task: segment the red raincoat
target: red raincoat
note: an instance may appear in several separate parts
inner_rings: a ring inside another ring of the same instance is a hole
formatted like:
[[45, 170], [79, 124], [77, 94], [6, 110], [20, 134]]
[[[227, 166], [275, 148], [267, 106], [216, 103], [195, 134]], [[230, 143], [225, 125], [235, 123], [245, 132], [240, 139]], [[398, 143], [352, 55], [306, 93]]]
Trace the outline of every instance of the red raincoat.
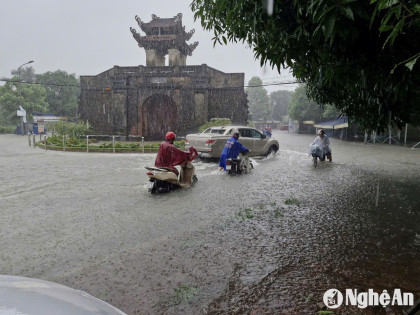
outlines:
[[180, 165], [186, 163], [190, 159], [192, 155], [191, 148], [189, 152], [182, 151], [176, 148], [170, 141], [166, 140], [161, 143], [155, 162], [155, 166], [157, 167], [169, 169], [174, 172], [178, 175], [179, 173], [175, 166]]

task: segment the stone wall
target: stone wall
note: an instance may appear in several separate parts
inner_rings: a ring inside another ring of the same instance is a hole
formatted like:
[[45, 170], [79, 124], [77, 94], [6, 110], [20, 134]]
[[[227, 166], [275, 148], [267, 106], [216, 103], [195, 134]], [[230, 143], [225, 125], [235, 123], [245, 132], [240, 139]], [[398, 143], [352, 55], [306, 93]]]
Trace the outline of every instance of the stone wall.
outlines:
[[79, 114], [83, 120], [88, 120], [96, 134], [116, 134], [128, 136], [143, 136], [148, 140], [160, 140], [164, 135], [164, 128], [171, 128], [180, 135], [184, 135], [190, 132], [195, 132], [199, 126], [216, 117], [229, 117], [234, 123], [245, 124], [248, 116], [248, 109], [246, 95], [244, 91], [244, 73], [227, 74], [205, 65], [197, 66], [149, 67], [140, 66], [136, 67], [116, 67], [95, 76], [81, 76], [81, 92], [79, 108]]

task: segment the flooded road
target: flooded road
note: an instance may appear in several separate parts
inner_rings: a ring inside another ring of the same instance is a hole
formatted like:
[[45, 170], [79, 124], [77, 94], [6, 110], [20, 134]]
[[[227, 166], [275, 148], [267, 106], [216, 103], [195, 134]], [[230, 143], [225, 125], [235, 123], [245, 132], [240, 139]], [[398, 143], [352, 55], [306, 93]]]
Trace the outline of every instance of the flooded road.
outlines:
[[[254, 172], [247, 175], [232, 177], [219, 173], [215, 163], [196, 163], [197, 184], [192, 188], [161, 195], [149, 195], [144, 165], [153, 165], [155, 154], [105, 154], [46, 151], [29, 147], [26, 136], [0, 135], [0, 218], [2, 225], [0, 232], [0, 273], [38, 278], [56, 282], [81, 290], [108, 302], [129, 314], [196, 314], [203, 313], [304, 314], [324, 310], [322, 300], [325, 291], [332, 288], [383, 291], [397, 288], [420, 297], [420, 151], [397, 146], [350, 143], [332, 139], [333, 163], [326, 162], [314, 169], [307, 154], [307, 145], [316, 137], [275, 131], [273, 136], [280, 141], [280, 149], [277, 155], [264, 160], [256, 160]], [[403, 307], [371, 307], [361, 310], [354, 306], [343, 306], [334, 313], [402, 313]], [[375, 205], [379, 185], [378, 206]]]

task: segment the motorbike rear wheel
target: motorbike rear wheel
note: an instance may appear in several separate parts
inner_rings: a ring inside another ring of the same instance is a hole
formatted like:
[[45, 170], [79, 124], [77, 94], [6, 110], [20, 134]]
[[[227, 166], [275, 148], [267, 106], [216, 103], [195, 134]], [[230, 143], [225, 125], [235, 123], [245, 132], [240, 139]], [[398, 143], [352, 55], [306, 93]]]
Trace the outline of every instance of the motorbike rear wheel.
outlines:
[[316, 169], [318, 163], [318, 159], [317, 156], [313, 156], [313, 164]]
[[154, 180], [150, 180], [149, 185], [148, 191], [152, 194], [155, 194], [157, 192], [157, 188], [156, 181]]

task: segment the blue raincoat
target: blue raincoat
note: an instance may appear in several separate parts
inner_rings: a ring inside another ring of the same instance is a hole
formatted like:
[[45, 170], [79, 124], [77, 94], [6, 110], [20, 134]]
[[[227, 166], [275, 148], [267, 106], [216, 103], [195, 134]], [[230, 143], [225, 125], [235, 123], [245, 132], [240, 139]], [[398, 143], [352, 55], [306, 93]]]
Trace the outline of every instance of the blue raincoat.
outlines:
[[263, 135], [264, 134], [268, 137], [272, 137], [272, 133], [267, 129], [264, 129], [263, 131]]
[[220, 160], [219, 162], [219, 166], [224, 168], [225, 171], [226, 169], [226, 160], [229, 158], [237, 158], [240, 152], [241, 153], [246, 153], [250, 151], [238, 141], [235, 137], [231, 137], [231, 138], [227, 140], [224, 148], [221, 154]]

